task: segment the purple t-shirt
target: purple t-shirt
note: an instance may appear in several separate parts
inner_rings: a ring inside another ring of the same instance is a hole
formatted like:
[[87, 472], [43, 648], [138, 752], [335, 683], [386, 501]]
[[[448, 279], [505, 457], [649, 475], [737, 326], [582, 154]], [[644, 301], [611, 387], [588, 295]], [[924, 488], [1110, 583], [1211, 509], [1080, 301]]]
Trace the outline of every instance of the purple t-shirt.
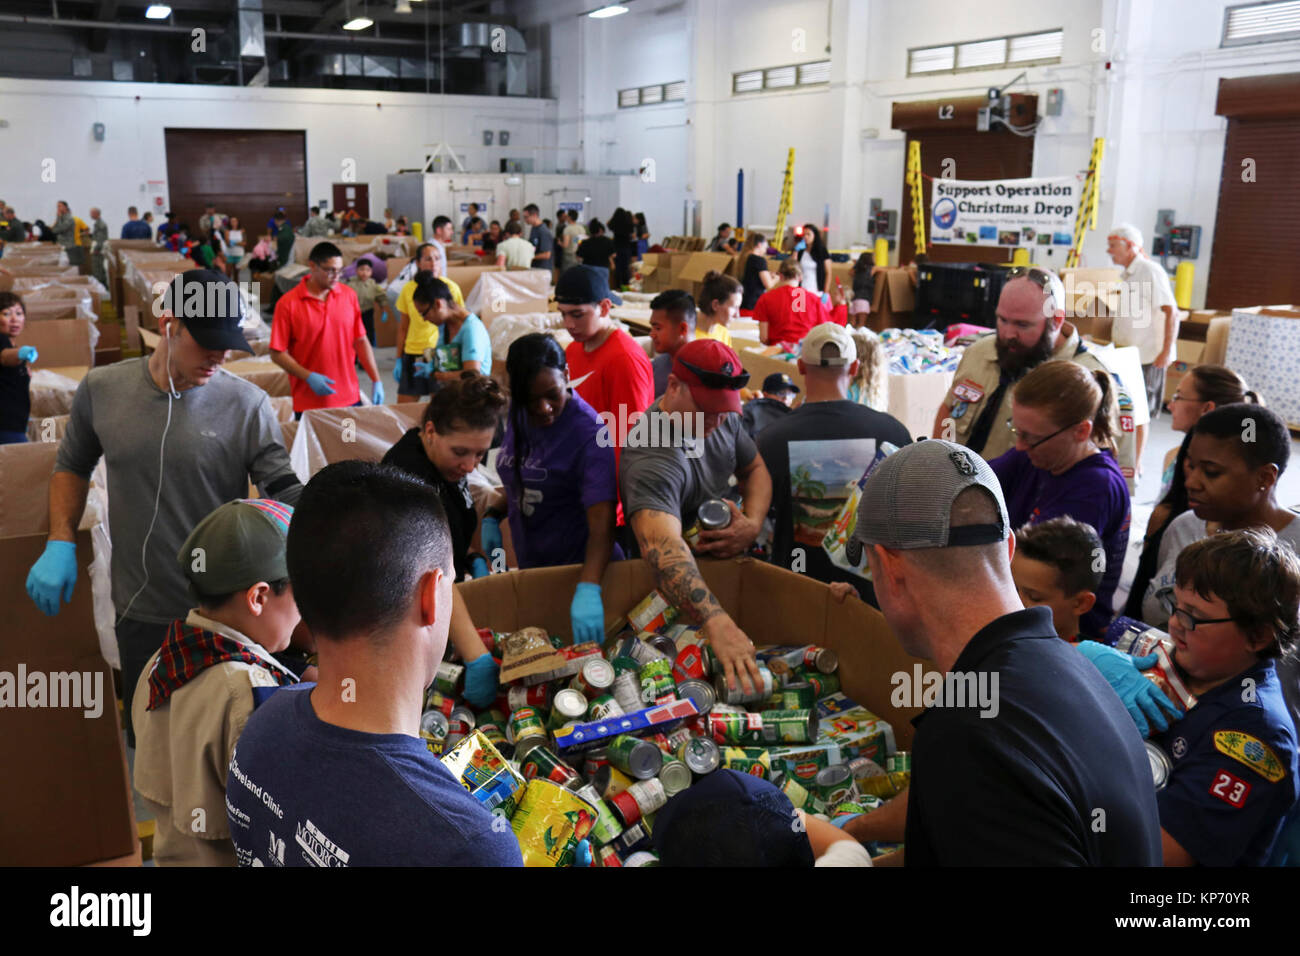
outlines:
[[[598, 434], [603, 424], [591, 406], [570, 388], [565, 408], [556, 423], [544, 428], [525, 425], [528, 449], [520, 470], [523, 481], [523, 502], [515, 465], [518, 440], [512, 415], [508, 421], [496, 465], [509, 504], [508, 518], [514, 550], [521, 568], [583, 563], [588, 537], [587, 508], [603, 501], [616, 502], [616, 477], [614, 447], [599, 445]], [[616, 545], [614, 559], [623, 557]]]
[[1111, 602], [1121, 573], [1129, 537], [1131, 505], [1127, 484], [1112, 452], [1108, 450], [1089, 456], [1059, 476], [1033, 466], [1026, 453], [1012, 449], [989, 463], [1001, 483], [1012, 527], [1037, 523], [1061, 516], [1068, 516], [1092, 526], [1099, 536], [1105, 550], [1107, 564], [1094, 608], [1080, 620], [1083, 636], [1100, 636], [1113, 614]]

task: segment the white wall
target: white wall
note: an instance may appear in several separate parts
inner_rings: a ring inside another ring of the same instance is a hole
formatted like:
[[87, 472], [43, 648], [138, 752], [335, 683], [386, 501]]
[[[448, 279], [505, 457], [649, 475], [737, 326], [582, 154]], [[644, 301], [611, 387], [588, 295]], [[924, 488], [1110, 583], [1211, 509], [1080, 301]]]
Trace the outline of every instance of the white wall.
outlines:
[[[89, 206], [99, 205], [115, 236], [129, 205], [150, 206], [152, 197], [143, 190], [148, 180], [167, 180], [164, 128], [306, 129], [308, 199], [331, 199], [331, 184], [340, 181], [344, 159], [356, 160], [356, 182], [369, 183], [372, 216], [381, 214], [386, 203], [387, 173], [421, 164], [429, 143], [450, 142], [468, 169], [494, 169], [499, 156], [535, 158], [539, 172], [555, 166], [555, 103], [548, 100], [487, 97], [444, 97], [384, 92], [228, 87], [0, 79], [0, 113], [10, 124], [0, 131], [0, 154], [5, 156], [4, 198], [25, 218], [52, 218], [56, 200], [67, 199], [75, 213], [87, 219]], [[511, 131], [509, 148], [481, 146], [483, 129]], [[54, 182], [42, 180], [42, 160], [54, 159]], [[91, 126], [97, 121], [106, 124], [105, 141], [94, 142]]]

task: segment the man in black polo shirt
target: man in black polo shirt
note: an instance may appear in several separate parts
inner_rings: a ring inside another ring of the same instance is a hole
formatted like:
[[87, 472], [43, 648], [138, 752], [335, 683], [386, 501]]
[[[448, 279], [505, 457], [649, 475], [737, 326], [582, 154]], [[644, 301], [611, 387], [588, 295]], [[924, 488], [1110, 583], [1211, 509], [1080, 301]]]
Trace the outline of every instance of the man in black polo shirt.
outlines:
[[[943, 693], [915, 721], [911, 788], [881, 809], [859, 818], [849, 832], [866, 843], [905, 821], [904, 852], [907, 865], [1058, 865], [1155, 866], [1161, 863], [1160, 824], [1151, 772], [1141, 739], [1123, 704], [1093, 665], [1056, 635], [1048, 608], [1023, 608], [1009, 570], [1014, 542], [998, 480], [985, 461], [964, 446], [929, 439], [906, 447], [880, 462], [866, 483], [849, 551], [866, 548], [880, 608], [906, 652], [929, 660], [945, 677]], [[910, 687], [915, 675], [900, 673], [891, 678], [895, 688], [920, 705], [921, 687]]]

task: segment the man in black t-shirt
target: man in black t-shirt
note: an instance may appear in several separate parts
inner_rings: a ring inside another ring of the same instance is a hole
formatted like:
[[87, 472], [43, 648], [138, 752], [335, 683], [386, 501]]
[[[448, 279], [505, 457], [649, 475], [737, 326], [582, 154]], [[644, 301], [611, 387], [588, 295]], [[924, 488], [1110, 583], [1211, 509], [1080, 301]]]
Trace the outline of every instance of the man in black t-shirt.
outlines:
[[969, 448], [939, 439], [909, 445], [880, 462], [867, 480], [848, 549], [851, 557], [867, 556], [882, 613], [905, 652], [930, 663], [892, 674], [893, 701], [926, 708], [915, 720], [910, 787], [881, 808], [845, 824], [845, 830], [863, 842], [902, 837], [905, 849], [878, 862], [925, 866], [1157, 866], [1162, 860], [1160, 821], [1149, 758], [1132, 718], [1100, 672], [1083, 654], [1056, 636], [1049, 608], [1023, 608], [1009, 567], [1015, 545], [999, 481], [987, 463]]
[[847, 399], [847, 388], [859, 369], [855, 344], [847, 330], [834, 323], [821, 323], [812, 328], [803, 341], [799, 370], [804, 377], [807, 394], [801, 407], [766, 426], [756, 438], [762, 459], [767, 463], [773, 482], [773, 532], [771, 558], [774, 563], [826, 582], [848, 582], [868, 603], [875, 601], [864, 567], [850, 567], [844, 555], [843, 540], [852, 524], [855, 486], [877, 458], [884, 442], [899, 448], [911, 440], [906, 428], [893, 417]]

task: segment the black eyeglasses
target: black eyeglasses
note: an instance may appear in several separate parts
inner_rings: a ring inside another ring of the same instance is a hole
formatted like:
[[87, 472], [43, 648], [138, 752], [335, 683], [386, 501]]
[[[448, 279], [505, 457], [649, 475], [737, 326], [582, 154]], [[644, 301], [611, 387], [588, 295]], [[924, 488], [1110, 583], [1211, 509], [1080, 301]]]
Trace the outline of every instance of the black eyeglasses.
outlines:
[[1194, 631], [1199, 625], [1205, 625], [1230, 622], [1236, 619], [1232, 617], [1228, 617], [1216, 619], [1204, 619], [1195, 617], [1191, 612], [1179, 606], [1175, 601], [1171, 590], [1164, 590], [1157, 595], [1160, 604], [1170, 616], [1171, 620], [1176, 618], [1181, 627], [1187, 631]]
[[1064, 303], [1057, 300], [1052, 280], [1054, 276], [1052, 272], [1033, 266], [1015, 266], [1008, 270], [1006, 277], [1007, 281], [1017, 278], [1026, 278], [1038, 285], [1042, 288], [1059, 308], [1064, 308]]
[[1033, 440], [1034, 436], [1023, 433], [1016, 429], [1009, 418], [1006, 423], [1008, 428], [1016, 438], [1025, 442], [1028, 449], [1031, 450], [1043, 444], [1053, 438], [1081, 423], [1074, 423], [1066, 426], [1041, 439]]
[[750, 374], [742, 369], [739, 374], [731, 375], [721, 372], [706, 370], [678, 358], [677, 360], [688, 370], [698, 377], [702, 385], [709, 388], [738, 390], [746, 385], [750, 378]]

